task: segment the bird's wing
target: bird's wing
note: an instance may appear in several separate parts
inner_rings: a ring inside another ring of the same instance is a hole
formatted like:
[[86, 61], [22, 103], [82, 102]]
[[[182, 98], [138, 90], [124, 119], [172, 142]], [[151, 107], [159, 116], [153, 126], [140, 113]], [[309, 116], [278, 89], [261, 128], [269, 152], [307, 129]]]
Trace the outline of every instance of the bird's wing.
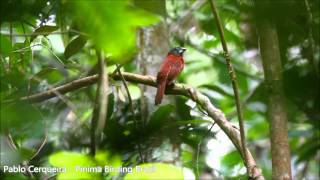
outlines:
[[170, 70], [169, 74], [168, 79], [171, 80], [175, 79], [182, 70], [183, 68], [183, 63], [179, 60], [174, 60], [176, 61], [171, 61], [170, 64], [171, 69]]
[[168, 64], [164, 64], [166, 65], [163, 65], [157, 75], [157, 80], [158, 84], [159, 82], [167, 79], [169, 75], [169, 74], [171, 71], [171, 66]]

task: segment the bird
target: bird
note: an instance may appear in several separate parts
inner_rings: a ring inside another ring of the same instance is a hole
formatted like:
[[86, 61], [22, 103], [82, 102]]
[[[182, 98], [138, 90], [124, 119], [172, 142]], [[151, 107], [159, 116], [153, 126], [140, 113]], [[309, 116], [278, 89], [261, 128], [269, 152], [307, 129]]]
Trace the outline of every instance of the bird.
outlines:
[[184, 62], [183, 55], [184, 53], [187, 49], [183, 47], [175, 47], [169, 51], [166, 58], [163, 62], [157, 75], [157, 81], [156, 79], [157, 85], [157, 90], [155, 98], [155, 105], [157, 105], [161, 103], [165, 90], [168, 86], [172, 86], [174, 83], [175, 78], [180, 74], [184, 67]]

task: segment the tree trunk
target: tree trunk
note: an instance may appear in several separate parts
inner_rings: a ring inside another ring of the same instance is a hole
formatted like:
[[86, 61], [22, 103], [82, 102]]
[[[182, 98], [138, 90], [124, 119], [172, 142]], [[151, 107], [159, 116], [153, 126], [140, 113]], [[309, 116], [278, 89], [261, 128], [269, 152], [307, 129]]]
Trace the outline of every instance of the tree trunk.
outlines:
[[[139, 33], [139, 53], [137, 57], [139, 72], [144, 75], [148, 75], [157, 76], [159, 69], [169, 50], [169, 46], [168, 31], [167, 25], [164, 21], [154, 26], [141, 29]], [[141, 88], [143, 92], [142, 105], [144, 117], [148, 117], [148, 114], [152, 112], [155, 108], [154, 104], [154, 100], [156, 92], [156, 89], [152, 87], [142, 85]]]
[[290, 158], [290, 150], [288, 142], [287, 125], [287, 114], [285, 106], [285, 98], [283, 89], [282, 76], [282, 70], [278, 38], [276, 27], [274, 23], [270, 20], [264, 17], [262, 17], [257, 20], [259, 38], [260, 52], [262, 57], [266, 88], [268, 93], [268, 117], [270, 126], [271, 141], [272, 163], [272, 179], [282, 180], [287, 179], [292, 179], [291, 173]]
[[[148, 4], [145, 4], [146, 1], [136, 0], [135, 1], [138, 6], [154, 13], [156, 13], [164, 17], [164, 20], [156, 25], [140, 29], [139, 34], [138, 46], [139, 48], [139, 53], [137, 57], [138, 69], [140, 74], [156, 76], [164, 59], [165, 59], [170, 48], [169, 45], [169, 29], [167, 24], [165, 20], [166, 14], [166, 1], [162, 0], [153, 1], [149, 1]], [[169, 140], [160, 137], [154, 140], [148, 148], [143, 148], [144, 159], [146, 162], [151, 161], [159, 161], [177, 164], [181, 162], [179, 158], [179, 150], [172, 140], [168, 141]], [[146, 117], [150, 117], [150, 115], [158, 108], [154, 104], [155, 100], [154, 100], [156, 93], [156, 88], [144, 85], [141, 85], [140, 88], [142, 92], [141, 103], [141, 117], [142, 125], [142, 129], [147, 122]], [[165, 96], [160, 106], [169, 102], [174, 102]], [[160, 155], [159, 157], [159, 152], [166, 155]], [[141, 4], [138, 2], [143, 2]]]

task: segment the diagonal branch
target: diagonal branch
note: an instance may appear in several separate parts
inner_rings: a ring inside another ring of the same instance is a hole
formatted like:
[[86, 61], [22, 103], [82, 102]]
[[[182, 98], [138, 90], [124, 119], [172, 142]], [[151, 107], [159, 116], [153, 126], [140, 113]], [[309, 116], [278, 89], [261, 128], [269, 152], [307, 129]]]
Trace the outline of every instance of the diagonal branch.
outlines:
[[[199, 104], [224, 132], [229, 138], [237, 149], [240, 154], [243, 157], [243, 153], [241, 150], [241, 140], [239, 130], [234, 127], [227, 119], [222, 111], [214, 106], [210, 101], [209, 98], [194, 88], [190, 88], [183, 84], [177, 84], [172, 88], [167, 90], [166, 94], [182, 95], [192, 99]], [[93, 75], [84, 78], [78, 79], [55, 88], [54, 89], [62, 94], [88, 86], [93, 84], [98, 81], [98, 75]], [[124, 72], [121, 73], [127, 82], [137, 83], [146, 85], [156, 87], [156, 78], [152, 76], [146, 75], [142, 75]], [[259, 169], [258, 170], [255, 160], [247, 148], [247, 159], [243, 158], [249, 169], [252, 175], [257, 179], [263, 179], [263, 177]], [[40, 102], [51, 98], [56, 96], [51, 89], [50, 90], [22, 98], [20, 100], [32, 102]], [[120, 74], [115, 73], [108, 76], [115, 80], [121, 80]]]
[[[239, 96], [239, 92], [236, 75], [234, 71], [233, 67], [231, 63], [231, 60], [226, 41], [224, 35], [223, 27], [218, 13], [215, 5], [214, 0], [208, 0], [211, 7], [212, 13], [213, 14], [220, 37], [220, 39], [224, 53], [225, 59], [228, 69], [231, 81], [232, 81], [232, 85], [234, 93], [237, 112], [239, 124], [241, 141], [241, 148], [243, 157], [245, 160], [244, 162], [248, 162], [246, 161], [248, 155], [247, 154], [245, 139], [245, 134], [243, 118], [241, 107], [240, 97]], [[250, 179], [252, 177], [254, 178], [253, 174], [250, 171], [249, 165], [245, 163], [245, 165], [247, 168], [247, 173]]]

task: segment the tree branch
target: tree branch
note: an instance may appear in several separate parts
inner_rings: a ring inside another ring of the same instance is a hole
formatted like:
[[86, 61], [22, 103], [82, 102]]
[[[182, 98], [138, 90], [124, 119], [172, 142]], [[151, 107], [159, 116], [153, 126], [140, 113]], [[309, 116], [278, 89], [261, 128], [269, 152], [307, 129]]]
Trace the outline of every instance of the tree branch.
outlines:
[[[232, 85], [234, 93], [237, 112], [239, 124], [240, 131], [241, 143], [242, 154], [244, 159], [247, 159], [247, 154], [245, 138], [244, 122], [241, 108], [241, 104], [239, 95], [239, 91], [237, 81], [236, 75], [233, 69], [233, 67], [231, 63], [231, 60], [224, 34], [223, 28], [217, 9], [213, 0], [208, 0], [211, 7], [212, 13], [213, 13], [217, 28], [219, 33], [222, 46], [224, 53], [225, 58], [229, 73], [231, 81], [232, 81]], [[255, 178], [251, 173], [249, 167], [249, 165], [245, 163], [245, 164], [247, 168], [247, 173], [250, 179], [251, 178]]]
[[[198, 91], [194, 88], [190, 88], [183, 84], [175, 84], [173, 88], [166, 90], [166, 94], [181, 95], [185, 96], [193, 100], [198, 103], [226, 134], [235, 146], [243, 158], [243, 154], [241, 150], [241, 140], [239, 130], [234, 127], [226, 118], [224, 114], [221, 110], [216, 108], [210, 101], [209, 98]], [[53, 89], [63, 94], [97, 83], [98, 78], [98, 74], [90, 76], [75, 80], [55, 88]], [[152, 76], [135, 74], [126, 72], [121, 72], [126, 81], [156, 87], [156, 78]], [[55, 97], [56, 95], [53, 90], [49, 90], [44, 92], [38, 93], [30, 96], [22, 97], [20, 100], [34, 103], [39, 102]], [[259, 169], [258, 170], [255, 160], [247, 148], [247, 159], [244, 160], [253, 176], [257, 178], [263, 177]], [[109, 74], [109, 78], [116, 80], [121, 80], [121, 76], [117, 73]]]
[[100, 72], [99, 71], [98, 85], [96, 93], [96, 98], [94, 104], [94, 109], [92, 117], [91, 128], [91, 138], [90, 153], [93, 157], [94, 156], [96, 151], [96, 141], [99, 140], [98, 138], [103, 130], [104, 129], [107, 115], [108, 97], [108, 79], [107, 68], [105, 58], [103, 52], [101, 52], [97, 50], [96, 52], [98, 57], [99, 68]]

